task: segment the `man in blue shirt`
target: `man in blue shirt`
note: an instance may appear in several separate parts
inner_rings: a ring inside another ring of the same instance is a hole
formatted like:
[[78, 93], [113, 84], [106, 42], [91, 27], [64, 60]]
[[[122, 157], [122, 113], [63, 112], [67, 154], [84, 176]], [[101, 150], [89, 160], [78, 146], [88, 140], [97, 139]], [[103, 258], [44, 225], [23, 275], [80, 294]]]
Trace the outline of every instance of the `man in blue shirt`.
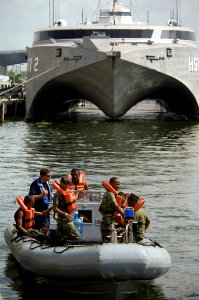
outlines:
[[[33, 195], [34, 197], [34, 206], [35, 210], [41, 212], [45, 211], [49, 207], [49, 203], [52, 202], [52, 197], [51, 188], [49, 184], [50, 176], [51, 178], [51, 173], [50, 169], [46, 168], [42, 168], [40, 171], [40, 177], [34, 180], [31, 185], [30, 188], [29, 195]], [[49, 230], [48, 229], [50, 225], [50, 215], [49, 213], [41, 217], [39, 217], [35, 216], [35, 228], [36, 228], [45, 232]]]

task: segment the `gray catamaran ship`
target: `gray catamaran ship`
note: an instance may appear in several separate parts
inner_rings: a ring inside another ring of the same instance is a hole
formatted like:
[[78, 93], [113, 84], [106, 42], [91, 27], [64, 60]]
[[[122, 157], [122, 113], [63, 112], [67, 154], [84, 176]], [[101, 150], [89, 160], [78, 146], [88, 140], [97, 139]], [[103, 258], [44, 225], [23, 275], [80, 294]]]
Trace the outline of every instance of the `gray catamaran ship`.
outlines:
[[100, 9], [99, 20], [95, 22], [72, 26], [67, 26], [63, 20], [59, 20], [55, 25], [35, 32], [33, 45], [27, 49], [28, 75], [26, 86], [27, 91], [26, 108], [26, 120], [52, 120], [56, 115], [64, 110], [69, 111], [83, 99], [87, 100], [97, 106], [107, 116], [113, 119], [118, 119], [138, 103], [146, 99], [157, 100], [166, 111], [185, 116], [190, 119], [198, 118], [199, 112], [199, 49], [196, 39], [195, 33], [192, 29], [180, 26], [174, 19], [169, 20], [167, 25], [161, 26], [134, 23], [131, 14], [131, 10], [114, 0], [109, 6]]

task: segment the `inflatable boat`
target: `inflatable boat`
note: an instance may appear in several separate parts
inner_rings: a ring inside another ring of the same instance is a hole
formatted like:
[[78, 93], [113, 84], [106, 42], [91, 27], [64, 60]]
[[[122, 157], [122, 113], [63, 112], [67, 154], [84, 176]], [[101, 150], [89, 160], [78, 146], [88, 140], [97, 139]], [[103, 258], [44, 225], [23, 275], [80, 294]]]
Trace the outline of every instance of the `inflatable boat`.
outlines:
[[[144, 239], [138, 243], [134, 242], [132, 236], [126, 236], [125, 240], [121, 241], [121, 237], [114, 233], [109, 243], [102, 243], [100, 231], [101, 215], [98, 210], [101, 197], [100, 192], [87, 192], [87, 195], [78, 200], [77, 205], [78, 214], [83, 217], [83, 235], [80, 241], [66, 241], [65, 246], [47, 245], [27, 236], [21, 237], [17, 236], [15, 225], [9, 223], [4, 232], [4, 237], [7, 245], [10, 251], [21, 266], [26, 270], [48, 278], [53, 278], [95, 280], [115, 280], [119, 281], [134, 280], [151, 280], [162, 276], [169, 270], [171, 263], [171, 258], [167, 250], [158, 243], [149, 239]], [[56, 231], [56, 222], [52, 220], [50, 229], [52, 233]]]

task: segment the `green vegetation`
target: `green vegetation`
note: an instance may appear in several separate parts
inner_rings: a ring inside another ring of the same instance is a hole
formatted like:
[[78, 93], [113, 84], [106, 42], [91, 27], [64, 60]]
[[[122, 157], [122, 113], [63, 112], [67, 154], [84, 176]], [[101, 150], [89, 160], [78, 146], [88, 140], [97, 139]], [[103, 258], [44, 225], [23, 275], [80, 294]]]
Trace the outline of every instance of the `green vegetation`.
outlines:
[[35, 123], [38, 128], [41, 128], [46, 127], [52, 124], [52, 122], [40, 121], [42, 122], [39, 122]]
[[25, 81], [26, 81], [27, 76], [27, 72], [25, 71], [20, 72], [22, 73], [15, 73], [15, 72], [11, 70], [12, 71], [9, 71], [7, 75], [8, 75], [12, 85], [15, 84], [19, 84], [24, 82]]

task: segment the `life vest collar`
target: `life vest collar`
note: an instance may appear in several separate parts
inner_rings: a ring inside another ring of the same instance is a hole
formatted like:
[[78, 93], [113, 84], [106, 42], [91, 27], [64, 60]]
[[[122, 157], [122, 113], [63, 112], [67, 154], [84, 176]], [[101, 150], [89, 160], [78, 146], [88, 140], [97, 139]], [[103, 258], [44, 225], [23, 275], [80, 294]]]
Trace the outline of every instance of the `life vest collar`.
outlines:
[[144, 203], [145, 202], [143, 198], [142, 198], [135, 204], [134, 209], [135, 213], [138, 209], [140, 209]]
[[[86, 183], [86, 177], [84, 172], [82, 171], [80, 171], [79, 181], [76, 185], [71, 181], [69, 184], [69, 188], [72, 189], [76, 190], [77, 189], [84, 188]], [[68, 174], [69, 178], [71, 178], [71, 175]]]
[[69, 213], [71, 213], [75, 210], [77, 205], [75, 200], [75, 196], [74, 192], [73, 192], [69, 189], [63, 190], [65, 189], [62, 189], [60, 185], [57, 181], [53, 181], [55, 182], [52, 182], [52, 186], [56, 191], [57, 189], [57, 192], [64, 196], [65, 201], [68, 208]]
[[105, 180], [102, 182], [102, 186], [107, 190], [111, 192], [115, 195], [119, 194], [118, 193], [111, 185], [107, 180]]

